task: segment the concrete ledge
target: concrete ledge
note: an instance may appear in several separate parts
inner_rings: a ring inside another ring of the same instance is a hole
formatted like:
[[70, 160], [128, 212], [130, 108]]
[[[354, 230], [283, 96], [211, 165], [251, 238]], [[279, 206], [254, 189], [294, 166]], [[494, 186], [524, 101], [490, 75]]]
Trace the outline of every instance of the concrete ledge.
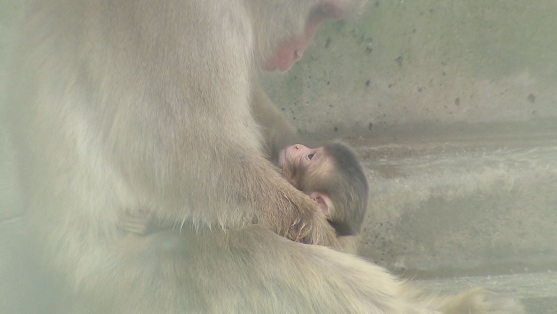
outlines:
[[439, 127], [437, 134], [416, 131], [412, 136], [407, 129], [402, 136], [379, 134], [375, 137], [358, 137], [347, 140], [355, 147], [363, 162], [370, 185], [370, 200], [360, 243], [360, 254], [396, 271], [416, 276], [463, 274], [486, 274], [517, 273], [553, 269], [557, 269], [557, 158], [557, 131], [553, 127], [557, 122], [544, 124], [502, 125], [495, 127], [484, 125], [449, 131]]
[[547, 272], [496, 276], [466, 277], [459, 277], [439, 279], [431, 279], [418, 281], [417, 284], [427, 289], [431, 289], [449, 294], [455, 294], [468, 288], [480, 286], [500, 294], [521, 300], [526, 313], [539, 314], [554, 314], [557, 307], [557, 272]]

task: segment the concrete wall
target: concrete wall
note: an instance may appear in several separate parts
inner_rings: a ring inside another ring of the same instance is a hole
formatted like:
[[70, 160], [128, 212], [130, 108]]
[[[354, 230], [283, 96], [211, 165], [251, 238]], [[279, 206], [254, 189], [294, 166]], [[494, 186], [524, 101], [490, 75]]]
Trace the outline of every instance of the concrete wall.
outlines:
[[[13, 163], [16, 158], [6, 135], [5, 125], [0, 122], [0, 313], [22, 313], [31, 308], [24, 306], [33, 302], [23, 299], [31, 295], [32, 285], [29, 279], [34, 275], [26, 276], [33, 272], [32, 268], [26, 267], [28, 259], [22, 247], [22, 227], [25, 222], [22, 215], [22, 204], [19, 198], [17, 179]], [[3, 109], [2, 105], [5, 98], [4, 83], [9, 79], [4, 71], [8, 63], [7, 54], [15, 36], [14, 26], [20, 14], [23, 2], [4, 0], [0, 0], [0, 121], [3, 121]]]
[[557, 40], [554, 33], [557, 28], [557, 4], [551, 0], [530, 1], [526, 0], [492, 1], [473, 0], [465, 1], [422, 0], [403, 1], [397, 0], [370, 1], [370, 6], [358, 20], [331, 22], [318, 33], [313, 45], [305, 54], [301, 62], [285, 76], [268, 77], [269, 89], [286, 114], [294, 120], [303, 132], [334, 131], [341, 135], [351, 131], [368, 135], [371, 128], [404, 124], [451, 124], [457, 122], [488, 122], [531, 121], [557, 116], [557, 95], [554, 86], [557, 81]]

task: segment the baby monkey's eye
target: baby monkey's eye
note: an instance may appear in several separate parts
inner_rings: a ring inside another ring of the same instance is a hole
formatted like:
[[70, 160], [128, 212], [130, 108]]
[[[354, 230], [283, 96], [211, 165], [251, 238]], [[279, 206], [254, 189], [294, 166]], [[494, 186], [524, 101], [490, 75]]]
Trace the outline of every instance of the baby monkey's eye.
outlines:
[[312, 160], [315, 155], [315, 153], [311, 153], [307, 156], [309, 160]]

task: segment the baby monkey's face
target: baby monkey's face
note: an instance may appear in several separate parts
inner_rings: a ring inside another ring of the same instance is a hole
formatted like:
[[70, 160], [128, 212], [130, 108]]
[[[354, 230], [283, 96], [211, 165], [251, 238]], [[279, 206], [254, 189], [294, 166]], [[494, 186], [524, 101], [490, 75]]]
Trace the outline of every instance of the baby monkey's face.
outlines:
[[310, 188], [311, 182], [315, 182], [326, 177], [331, 170], [331, 164], [327, 155], [323, 147], [313, 148], [309, 148], [301, 144], [296, 144], [287, 147], [279, 153], [279, 166], [281, 169], [283, 174], [290, 183], [300, 190], [304, 191]]

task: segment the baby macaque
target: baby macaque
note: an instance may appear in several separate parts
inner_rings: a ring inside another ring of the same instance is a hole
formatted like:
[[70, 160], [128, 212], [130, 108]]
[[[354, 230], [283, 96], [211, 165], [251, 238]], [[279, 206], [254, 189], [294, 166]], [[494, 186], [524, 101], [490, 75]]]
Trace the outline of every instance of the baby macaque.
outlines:
[[294, 186], [317, 202], [330, 223], [336, 231], [337, 237], [354, 235], [358, 233], [367, 207], [368, 191], [368, 183], [361, 167], [355, 155], [349, 147], [340, 143], [332, 143], [316, 148], [309, 148], [299, 143], [288, 147], [279, 153], [279, 166], [287, 180]]
[[[355, 253], [355, 241], [354, 237], [360, 230], [361, 224], [367, 207], [368, 191], [368, 184], [362, 169], [355, 155], [349, 147], [340, 143], [332, 143], [316, 148], [309, 148], [301, 144], [297, 144], [287, 147], [280, 152], [278, 158], [278, 165], [286, 179], [295, 187], [306, 194], [317, 203], [335, 230], [344, 251]], [[143, 235], [165, 228], [159, 225], [145, 213], [139, 213], [132, 215], [127, 215], [120, 219], [120, 227], [126, 231]]]

